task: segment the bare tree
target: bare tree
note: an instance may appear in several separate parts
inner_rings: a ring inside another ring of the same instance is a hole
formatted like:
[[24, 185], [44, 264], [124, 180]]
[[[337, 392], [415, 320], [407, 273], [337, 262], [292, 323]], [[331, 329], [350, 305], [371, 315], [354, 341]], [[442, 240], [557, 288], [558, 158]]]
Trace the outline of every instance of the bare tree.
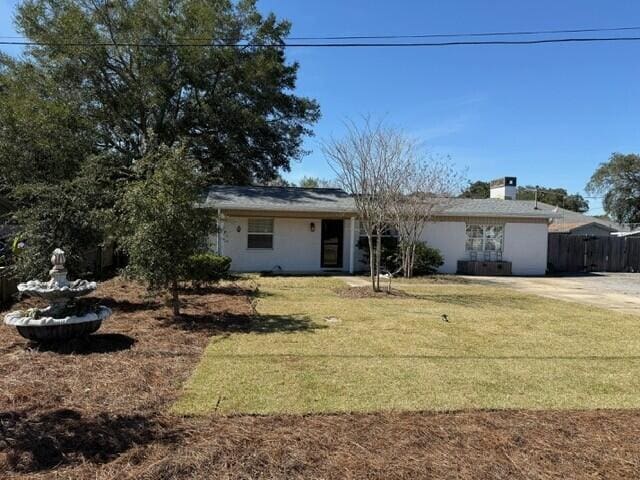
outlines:
[[462, 184], [463, 176], [446, 160], [425, 159], [420, 153], [417, 147], [413, 144], [412, 152], [413, 156], [403, 163], [403, 174], [399, 181], [399, 185], [392, 191], [393, 197], [389, 205], [393, 226], [398, 231], [401, 268], [404, 276], [408, 278], [412, 277], [415, 260], [416, 247], [420, 242], [420, 236], [435, 213], [441, 212], [450, 205], [454, 196], [459, 190]]
[[391, 206], [400, 193], [401, 181], [405, 168], [410, 165], [413, 158], [414, 146], [402, 132], [386, 125], [380, 121], [373, 121], [368, 117], [363, 117], [363, 123], [359, 125], [352, 121], [346, 122], [346, 135], [340, 139], [331, 139], [323, 145], [323, 150], [331, 167], [336, 174], [336, 180], [339, 186], [352, 195], [359, 215], [360, 224], [367, 237], [369, 248], [369, 258], [372, 287], [374, 291], [380, 291], [380, 270], [383, 232], [392, 226], [392, 213]]

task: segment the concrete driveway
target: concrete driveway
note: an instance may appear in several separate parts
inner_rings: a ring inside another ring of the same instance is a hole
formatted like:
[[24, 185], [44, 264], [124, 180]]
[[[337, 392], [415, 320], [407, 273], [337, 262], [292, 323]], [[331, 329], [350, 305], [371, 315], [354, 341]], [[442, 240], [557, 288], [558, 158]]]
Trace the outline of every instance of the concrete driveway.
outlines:
[[467, 277], [472, 280], [480, 280], [488, 283], [502, 285], [525, 292], [551, 298], [576, 302], [583, 304], [589, 304], [626, 313], [640, 314], [640, 273], [595, 273], [591, 275], [555, 277]]

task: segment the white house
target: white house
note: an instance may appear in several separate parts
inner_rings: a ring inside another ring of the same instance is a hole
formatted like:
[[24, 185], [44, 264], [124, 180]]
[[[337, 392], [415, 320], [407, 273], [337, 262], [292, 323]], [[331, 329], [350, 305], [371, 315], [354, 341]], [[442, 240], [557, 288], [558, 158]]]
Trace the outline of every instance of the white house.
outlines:
[[[363, 270], [362, 254], [357, 247], [360, 233], [354, 200], [341, 189], [325, 189], [285, 187], [261, 187], [211, 186], [208, 191], [204, 206], [216, 209], [221, 219], [219, 231], [212, 240], [213, 248], [219, 253], [232, 257], [232, 271], [243, 272], [269, 271], [306, 273], [323, 272], [343, 272], [352, 273]], [[421, 239], [429, 245], [440, 250], [444, 258], [444, 265], [439, 269], [443, 274], [469, 270], [478, 273], [512, 273], [516, 275], [543, 275], [547, 267], [547, 239], [549, 222], [557, 215], [550, 210], [537, 208], [533, 201], [512, 200], [515, 196], [515, 177], [507, 177], [492, 183], [492, 199], [457, 199], [446, 209], [438, 213], [422, 232]]]

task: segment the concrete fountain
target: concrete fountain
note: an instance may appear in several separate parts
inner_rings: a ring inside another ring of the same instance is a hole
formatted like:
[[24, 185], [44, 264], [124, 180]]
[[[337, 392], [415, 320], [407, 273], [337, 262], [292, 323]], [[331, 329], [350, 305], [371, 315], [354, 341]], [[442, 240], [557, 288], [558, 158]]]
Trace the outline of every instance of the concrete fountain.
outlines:
[[88, 335], [98, 330], [103, 320], [107, 319], [112, 313], [108, 307], [100, 305], [96, 306], [83, 305], [76, 301], [77, 298], [86, 295], [96, 289], [98, 283], [85, 280], [68, 281], [67, 276], [67, 271], [64, 267], [65, 259], [64, 251], [60, 249], [55, 249], [51, 258], [53, 267], [50, 271], [50, 280], [45, 282], [33, 280], [18, 285], [19, 292], [32, 296], [43, 298], [49, 302], [48, 307], [14, 311], [7, 314], [4, 319], [5, 324], [17, 327], [18, 332], [25, 338], [38, 342], [59, 341]]

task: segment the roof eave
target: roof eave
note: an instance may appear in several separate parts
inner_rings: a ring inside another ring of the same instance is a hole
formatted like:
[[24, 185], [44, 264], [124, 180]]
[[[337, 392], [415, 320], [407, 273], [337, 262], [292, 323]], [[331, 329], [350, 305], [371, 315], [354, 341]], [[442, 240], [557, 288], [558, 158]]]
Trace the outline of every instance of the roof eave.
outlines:
[[558, 214], [548, 213], [550, 214], [544, 213], [533, 214], [527, 213], [512, 213], [482, 212], [445, 212], [447, 211], [434, 214], [434, 216], [453, 217], [490, 217], [519, 218], [552, 219], [561, 218]]

